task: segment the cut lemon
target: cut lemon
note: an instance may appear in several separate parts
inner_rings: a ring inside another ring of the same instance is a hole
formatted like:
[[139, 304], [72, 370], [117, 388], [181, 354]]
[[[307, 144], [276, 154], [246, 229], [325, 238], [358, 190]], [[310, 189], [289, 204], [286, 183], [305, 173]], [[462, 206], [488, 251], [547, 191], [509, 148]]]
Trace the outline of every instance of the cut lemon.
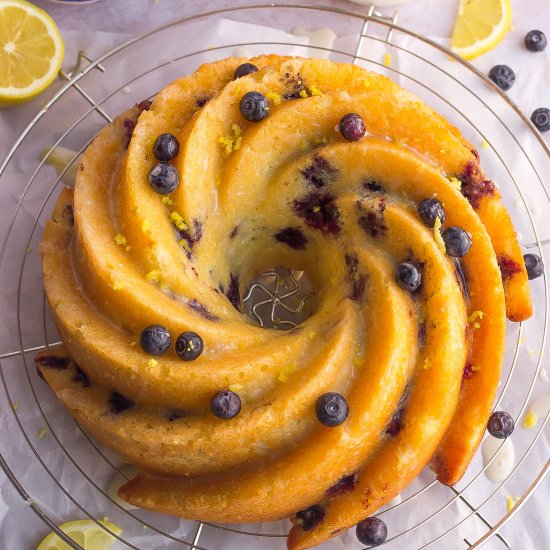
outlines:
[[[107, 532], [95, 522], [91, 520], [76, 520], [61, 525], [60, 529], [74, 541], [87, 550], [108, 550], [115, 540], [114, 536]], [[71, 550], [73, 549], [56, 534], [52, 532], [44, 538], [37, 548], [37, 550]], [[123, 532], [121, 528], [107, 521], [100, 521], [101, 526], [102, 525], [118, 536]]]
[[460, 0], [458, 12], [451, 41], [451, 49], [456, 53], [466, 59], [473, 59], [485, 53], [495, 47], [504, 37], [510, 28], [512, 15], [512, 10], [510, 0]]
[[63, 41], [55, 23], [47, 13], [24, 0], [0, 0], [0, 105], [9, 105], [27, 101], [41, 92], [54, 80], [61, 66], [64, 53]]

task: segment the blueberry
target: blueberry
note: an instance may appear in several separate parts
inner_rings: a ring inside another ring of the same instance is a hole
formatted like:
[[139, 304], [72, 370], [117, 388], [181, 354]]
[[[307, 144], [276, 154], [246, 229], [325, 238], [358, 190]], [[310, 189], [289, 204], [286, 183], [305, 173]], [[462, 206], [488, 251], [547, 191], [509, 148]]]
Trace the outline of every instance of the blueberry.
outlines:
[[234, 72], [233, 79], [235, 80], [242, 77], [253, 73], [259, 71], [258, 67], [253, 64], [249, 63], [243, 63], [236, 68]]
[[302, 529], [306, 531], [310, 530], [314, 527], [321, 522], [325, 515], [325, 511], [323, 507], [319, 505], [313, 505], [306, 509], [301, 511], [296, 514], [297, 524], [301, 526]]
[[435, 223], [437, 217], [443, 225], [445, 218], [445, 213], [442, 205], [440, 201], [434, 198], [429, 198], [421, 201], [418, 206], [418, 212], [421, 219], [424, 224], [428, 227], [433, 228]]
[[161, 161], [170, 161], [178, 155], [180, 146], [178, 139], [173, 134], [167, 133], [162, 133], [155, 141], [153, 148], [153, 153], [156, 158]]
[[179, 175], [177, 169], [171, 164], [164, 162], [160, 162], [154, 166], [149, 173], [148, 179], [153, 190], [159, 194], [164, 195], [171, 193], [179, 186]]
[[237, 416], [241, 410], [241, 399], [237, 394], [229, 390], [220, 390], [212, 398], [210, 404], [210, 408], [212, 412], [216, 417], [224, 419], [231, 419]]
[[361, 543], [371, 546], [375, 546], [384, 542], [387, 537], [387, 528], [385, 523], [381, 519], [374, 517], [370, 517], [357, 524], [356, 531], [356, 536]]
[[470, 249], [472, 244], [472, 239], [470, 234], [460, 227], [456, 226], [449, 227], [443, 232], [442, 237], [445, 243], [447, 254], [452, 257], [462, 257], [466, 255]]
[[524, 260], [529, 280], [535, 279], [539, 277], [543, 274], [543, 266], [541, 258], [537, 255], [533, 254], [524, 254]]
[[403, 289], [411, 293], [416, 291], [420, 287], [422, 280], [421, 269], [417, 264], [410, 262], [405, 262], [398, 265], [396, 275], [396, 279], [399, 286]]
[[202, 354], [204, 345], [201, 337], [194, 332], [186, 331], [178, 336], [176, 341], [175, 350], [178, 357], [186, 361], [191, 361], [197, 359]]
[[531, 120], [537, 129], [541, 132], [545, 132], [550, 130], [550, 109], [546, 108], [538, 108], [531, 114]]
[[500, 439], [505, 439], [511, 435], [514, 429], [514, 422], [512, 418], [508, 413], [501, 411], [497, 411], [492, 414], [488, 420], [487, 427], [488, 432], [494, 437]]
[[317, 418], [324, 426], [333, 427], [340, 425], [347, 419], [349, 412], [347, 401], [342, 395], [334, 392], [330, 392], [320, 396], [317, 400], [315, 409]]
[[365, 135], [366, 129], [363, 118], [359, 114], [353, 113], [349, 113], [342, 117], [339, 123], [338, 128], [343, 138], [349, 141], [356, 141], [360, 139]]
[[251, 122], [257, 122], [267, 118], [269, 111], [269, 103], [267, 97], [258, 92], [252, 91], [245, 94], [240, 101], [240, 112], [243, 118]]
[[545, 34], [541, 31], [537, 30], [533, 30], [528, 32], [524, 40], [524, 44], [527, 49], [532, 52], [541, 52], [546, 48], [547, 44], [547, 40]]
[[509, 67], [505, 65], [496, 65], [490, 70], [489, 74], [489, 78], [500, 88], [504, 91], [510, 90], [515, 81], [515, 75], [513, 70]]
[[170, 348], [171, 342], [171, 338], [167, 329], [160, 325], [151, 325], [143, 329], [140, 338], [140, 343], [142, 348], [146, 353], [154, 356], [163, 354]]

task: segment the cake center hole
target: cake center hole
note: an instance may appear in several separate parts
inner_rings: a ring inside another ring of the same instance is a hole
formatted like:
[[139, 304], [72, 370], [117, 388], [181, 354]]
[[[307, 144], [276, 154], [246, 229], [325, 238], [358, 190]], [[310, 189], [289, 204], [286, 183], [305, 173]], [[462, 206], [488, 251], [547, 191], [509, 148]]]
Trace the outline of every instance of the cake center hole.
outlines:
[[273, 328], [281, 330], [289, 330], [296, 327], [310, 317], [314, 310], [314, 293], [311, 284], [304, 271], [293, 270], [284, 266], [277, 266], [256, 276], [250, 283], [243, 299], [245, 313], [251, 318], [253, 322], [264, 328]]

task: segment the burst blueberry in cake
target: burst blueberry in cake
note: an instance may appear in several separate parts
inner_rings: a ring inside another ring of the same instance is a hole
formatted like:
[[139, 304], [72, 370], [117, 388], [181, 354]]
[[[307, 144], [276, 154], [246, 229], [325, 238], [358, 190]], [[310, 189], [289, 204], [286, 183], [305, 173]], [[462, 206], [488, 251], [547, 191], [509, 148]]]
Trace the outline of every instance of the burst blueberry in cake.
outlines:
[[[387, 78], [352, 65], [272, 55], [248, 60], [231, 58], [204, 66], [164, 88], [151, 103], [136, 105], [102, 130], [84, 155], [74, 191], [63, 190], [44, 233], [41, 248], [46, 293], [64, 345], [38, 355], [37, 367], [64, 405], [88, 432], [141, 470], [119, 490], [121, 497], [137, 506], [190, 519], [232, 523], [267, 521], [290, 517], [289, 549], [312, 547], [356, 524], [360, 539], [381, 542], [388, 536], [386, 526], [368, 517], [400, 492], [428, 462], [442, 483], [452, 485], [462, 477], [487, 427], [499, 379], [504, 349], [506, 320], [526, 320], [532, 312], [525, 262], [496, 185], [483, 172], [477, 152], [446, 120]], [[243, 312], [241, 297], [254, 276], [278, 264], [305, 271], [317, 295], [313, 314], [295, 329], [285, 332], [257, 327]], [[508, 425], [498, 429], [495, 416], [490, 428], [506, 437]], [[530, 275], [541, 267], [529, 258]]]

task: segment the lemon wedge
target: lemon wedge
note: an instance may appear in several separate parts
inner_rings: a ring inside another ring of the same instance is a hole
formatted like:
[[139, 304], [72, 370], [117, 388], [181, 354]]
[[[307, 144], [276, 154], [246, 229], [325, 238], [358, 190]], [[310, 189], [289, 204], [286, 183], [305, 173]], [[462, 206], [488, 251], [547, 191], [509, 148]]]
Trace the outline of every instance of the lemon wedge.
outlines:
[[[91, 520], [76, 520], [61, 525], [60, 529], [73, 540], [86, 550], [108, 550], [115, 540], [115, 537], [107, 532], [95, 522]], [[56, 534], [52, 532], [44, 538], [37, 548], [37, 550], [72, 550], [72, 548], [67, 544]], [[122, 529], [114, 524], [107, 521], [100, 521], [101, 526], [102, 525], [118, 536], [122, 533]]]
[[512, 15], [511, 0], [460, 0], [459, 6], [451, 41], [451, 49], [456, 53], [466, 59], [471, 60], [485, 53], [495, 47], [504, 37], [510, 28]]
[[4, 106], [24, 102], [34, 97], [45, 89], [55, 78], [61, 66], [64, 53], [63, 41], [55, 23], [47, 13], [24, 0], [0, 0], [0, 104]]

